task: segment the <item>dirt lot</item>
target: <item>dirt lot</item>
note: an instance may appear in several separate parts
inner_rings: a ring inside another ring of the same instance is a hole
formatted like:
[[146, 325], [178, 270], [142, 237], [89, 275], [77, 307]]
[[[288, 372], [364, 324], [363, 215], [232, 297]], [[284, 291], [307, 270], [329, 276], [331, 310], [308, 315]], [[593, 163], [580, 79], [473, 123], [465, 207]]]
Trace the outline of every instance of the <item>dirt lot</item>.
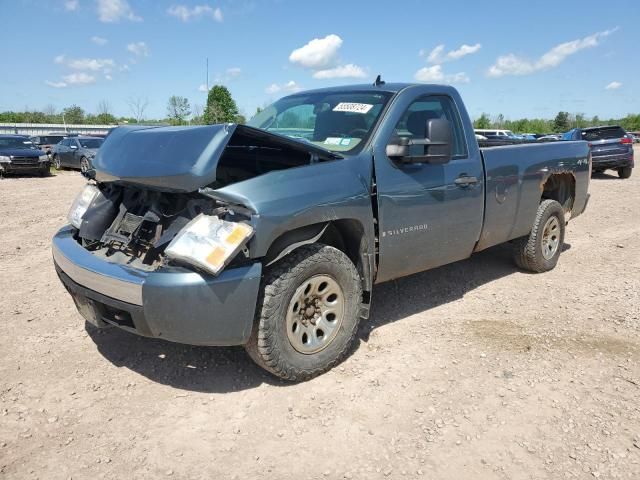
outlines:
[[457, 479], [640, 478], [640, 170], [627, 181], [612, 175], [598, 175], [591, 182], [592, 199], [586, 214], [569, 224], [566, 249], [555, 271], [538, 276], [519, 272], [511, 265], [508, 247], [496, 247], [469, 260], [375, 288], [373, 318], [362, 326], [355, 352], [337, 369], [304, 384], [289, 384], [276, 380], [252, 364], [241, 348], [196, 348], [140, 338], [114, 329], [100, 332], [85, 325], [53, 271], [49, 241], [84, 180], [70, 171], [51, 178], [12, 178], [0, 180], [0, 478], [104, 478], [275, 479], [412, 478]]

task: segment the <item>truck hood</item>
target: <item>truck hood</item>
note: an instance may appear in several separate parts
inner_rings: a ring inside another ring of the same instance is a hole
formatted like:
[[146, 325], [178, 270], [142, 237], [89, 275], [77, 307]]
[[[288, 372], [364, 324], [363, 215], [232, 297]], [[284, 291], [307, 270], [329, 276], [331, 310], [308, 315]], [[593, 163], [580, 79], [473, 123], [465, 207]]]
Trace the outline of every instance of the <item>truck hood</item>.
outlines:
[[[329, 151], [304, 142], [243, 125], [233, 124], [184, 127], [144, 127], [136, 126], [118, 127], [111, 132], [102, 145], [93, 161], [97, 181], [139, 185], [157, 190], [177, 192], [192, 192], [206, 186], [222, 186], [275, 170], [305, 165], [319, 161], [333, 160], [342, 157]], [[222, 173], [221, 162], [226, 169]]]

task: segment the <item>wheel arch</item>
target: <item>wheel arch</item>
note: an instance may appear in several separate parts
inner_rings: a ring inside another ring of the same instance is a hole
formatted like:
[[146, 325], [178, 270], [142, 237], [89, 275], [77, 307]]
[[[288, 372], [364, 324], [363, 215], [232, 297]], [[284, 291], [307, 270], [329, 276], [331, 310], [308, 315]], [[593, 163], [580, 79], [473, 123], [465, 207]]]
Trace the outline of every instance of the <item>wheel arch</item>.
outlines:
[[576, 181], [574, 173], [565, 172], [560, 173], [553, 173], [546, 178], [543, 184], [542, 192], [540, 202], [548, 199], [557, 201], [562, 207], [566, 215], [571, 213], [576, 196]]
[[340, 219], [316, 223], [293, 229], [282, 234], [273, 241], [268, 249], [263, 261], [266, 266], [276, 263], [301, 246], [315, 243], [319, 243], [331, 246], [345, 253], [356, 267], [361, 279], [363, 295], [363, 305], [367, 305], [367, 311], [362, 314], [368, 317], [368, 306], [370, 302], [373, 279], [375, 275], [374, 254], [373, 248], [368, 243], [364, 227], [360, 221], [355, 219]]

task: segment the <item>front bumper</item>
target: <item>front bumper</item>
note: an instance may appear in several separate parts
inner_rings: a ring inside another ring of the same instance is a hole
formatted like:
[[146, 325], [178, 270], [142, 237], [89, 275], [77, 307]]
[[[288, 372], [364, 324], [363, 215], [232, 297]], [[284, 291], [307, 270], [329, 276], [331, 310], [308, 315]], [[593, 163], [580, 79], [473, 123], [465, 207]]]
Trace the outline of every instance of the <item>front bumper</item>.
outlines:
[[51, 163], [48, 160], [43, 162], [39, 161], [35, 162], [26, 162], [20, 163], [16, 162], [4, 163], [0, 163], [0, 173], [5, 173], [9, 174], [18, 173], [35, 173], [40, 172], [49, 168]]
[[262, 270], [261, 263], [225, 270], [216, 277], [177, 267], [168, 267], [149, 272], [106, 261], [95, 256], [80, 245], [74, 237], [75, 230], [69, 225], [57, 232], [52, 241], [54, 263], [60, 279], [72, 297], [80, 313], [91, 323], [100, 328], [112, 325], [140, 335], [160, 338], [175, 342], [196, 345], [244, 345], [248, 340], [252, 328]]

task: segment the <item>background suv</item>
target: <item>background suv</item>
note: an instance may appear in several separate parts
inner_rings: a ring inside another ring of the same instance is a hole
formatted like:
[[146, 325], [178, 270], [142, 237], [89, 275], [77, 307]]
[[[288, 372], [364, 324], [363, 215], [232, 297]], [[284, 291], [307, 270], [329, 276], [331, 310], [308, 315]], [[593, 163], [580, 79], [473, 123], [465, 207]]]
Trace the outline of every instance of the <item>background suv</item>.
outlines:
[[583, 140], [588, 142], [591, 149], [592, 161], [592, 167], [594, 172], [602, 172], [607, 169], [616, 169], [620, 178], [630, 178], [634, 164], [633, 142], [622, 127], [618, 126], [601, 126], [581, 129], [573, 129], [563, 135], [563, 140]]
[[66, 138], [54, 146], [52, 151], [53, 157], [53, 165], [58, 170], [65, 168], [79, 168], [83, 174], [92, 168], [92, 161], [98, 149], [102, 144], [104, 140], [103, 138], [84, 136]]

